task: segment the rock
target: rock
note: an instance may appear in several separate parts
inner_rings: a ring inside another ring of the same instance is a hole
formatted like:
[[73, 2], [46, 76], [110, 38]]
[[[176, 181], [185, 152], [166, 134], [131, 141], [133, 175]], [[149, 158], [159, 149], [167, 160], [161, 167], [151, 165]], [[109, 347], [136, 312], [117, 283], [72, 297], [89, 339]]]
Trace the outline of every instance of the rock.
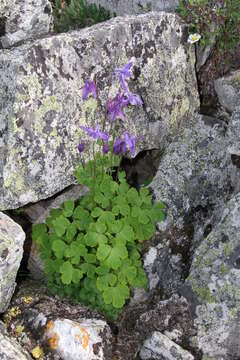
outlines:
[[5, 311], [8, 306], [14, 292], [16, 284], [15, 281], [18, 270], [22, 259], [23, 253], [23, 246], [25, 238], [25, 234], [22, 229], [22, 228], [6, 215], [0, 212], [0, 313]]
[[0, 19], [5, 30], [0, 32], [0, 48], [8, 48], [15, 45], [23, 41], [40, 37], [40, 36], [48, 33], [53, 30], [53, 22], [51, 1], [47, 0], [4, 0], [0, 5]]
[[218, 97], [218, 99], [220, 103], [225, 109], [231, 113], [232, 113], [236, 106], [239, 105], [240, 101], [240, 70], [238, 70], [227, 76], [221, 78], [214, 81], [214, 87]]
[[209, 57], [211, 53], [216, 42], [216, 35], [218, 30], [219, 32], [219, 27], [213, 21], [210, 26], [210, 30], [211, 34], [209, 38], [209, 44], [204, 47], [203, 47], [198, 44], [196, 53], [197, 59], [196, 66], [196, 70], [199, 71], [201, 67], [205, 64]]
[[0, 356], [1, 360], [30, 360], [32, 359], [30, 355], [26, 352], [24, 350], [17, 342], [14, 338], [12, 338], [8, 335], [4, 325], [1, 321], [0, 323]]
[[151, 11], [172, 11], [176, 9], [179, 3], [179, 0], [133, 0], [128, 2], [124, 0], [87, 0], [87, 3], [92, 4], [100, 5], [109, 10], [112, 14], [116, 14], [118, 16], [130, 15], [139, 14], [145, 13]]
[[183, 349], [178, 345], [171, 340], [166, 336], [157, 331], [152, 334], [151, 338], [147, 339], [144, 343], [140, 353], [140, 358], [143, 360], [154, 360], [152, 359], [161, 360], [194, 360], [194, 357], [187, 351]]
[[[199, 217], [199, 212], [207, 211], [213, 208], [222, 205], [232, 192], [231, 176], [235, 171], [231, 161], [230, 154], [225, 153], [230, 140], [225, 138], [225, 127], [218, 123], [209, 123], [210, 119], [201, 116], [197, 116], [191, 125], [185, 128], [168, 148], [160, 163], [158, 171], [150, 186], [153, 189], [156, 200], [161, 200], [166, 204], [167, 210], [167, 216], [165, 221], [159, 224], [159, 230], [169, 230], [173, 231], [174, 228], [183, 229], [185, 228], [186, 232], [192, 232], [191, 227], [195, 225]], [[194, 213], [196, 214], [195, 222], [193, 218]]]
[[[51, 209], [56, 208], [60, 208], [62, 203], [66, 200], [74, 200], [74, 201], [88, 193], [88, 188], [84, 186], [79, 185], [75, 185], [66, 190], [55, 198], [41, 201], [39, 203], [33, 204], [24, 208], [24, 212], [28, 217], [33, 224], [44, 223], [46, 219], [49, 215]], [[43, 262], [40, 257], [37, 244], [33, 242], [31, 246], [31, 249], [28, 260], [28, 269], [34, 279], [40, 279], [44, 278], [44, 266]]]
[[239, 344], [240, 330], [239, 324], [240, 314], [240, 247], [239, 243], [240, 237], [240, 192], [227, 203], [221, 212], [221, 220], [201, 243], [194, 254], [190, 273], [184, 286], [185, 296], [194, 300], [196, 317], [195, 322], [197, 329], [197, 334], [196, 341], [205, 359], [236, 359], [240, 357], [240, 348]]
[[176, 15], [162, 12], [116, 19], [81, 30], [49, 37], [32, 42], [7, 51], [3, 50], [0, 55], [0, 117], [1, 121], [0, 130], [2, 134], [0, 145], [0, 209], [16, 208], [51, 196], [75, 182], [73, 174], [76, 164], [79, 160], [77, 146], [84, 133], [78, 127], [86, 123], [86, 116], [98, 119], [96, 112], [96, 103], [91, 98], [83, 104], [81, 94], [84, 81], [92, 75], [96, 76], [100, 98], [105, 100], [108, 92], [108, 84], [112, 83], [110, 94], [115, 94], [118, 88], [118, 83], [111, 80], [114, 69], [120, 67], [130, 59], [134, 62], [133, 70], [134, 76], [129, 83], [132, 92], [140, 94], [146, 106], [128, 110], [128, 116], [124, 124], [133, 132], [143, 136], [144, 141], [137, 147], [137, 152], [146, 148], [165, 148], [168, 139], [173, 137], [187, 123], [199, 106], [199, 102], [194, 65], [195, 61], [194, 48], [187, 43], [187, 28]]
[[62, 301], [49, 295], [45, 287], [37, 282], [29, 281], [22, 284], [21, 290], [15, 297], [11, 305], [11, 307], [5, 315], [5, 321], [12, 336], [16, 336], [16, 330], [22, 325], [22, 336], [17, 337], [22, 346], [27, 349], [32, 349], [38, 346], [42, 349], [45, 359], [79, 360], [83, 359], [90, 360], [112, 360], [112, 338], [111, 331], [108, 325], [96, 311], [91, 311], [87, 307], [79, 305], [72, 305], [66, 301]]

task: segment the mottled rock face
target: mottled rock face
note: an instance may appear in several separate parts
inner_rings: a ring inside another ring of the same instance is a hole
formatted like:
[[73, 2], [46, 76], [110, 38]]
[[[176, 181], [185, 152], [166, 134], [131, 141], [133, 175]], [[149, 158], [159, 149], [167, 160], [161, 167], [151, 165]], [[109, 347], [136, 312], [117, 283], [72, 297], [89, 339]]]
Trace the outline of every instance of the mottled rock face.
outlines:
[[24, 350], [18, 343], [15, 339], [11, 338], [7, 332], [3, 323], [1, 321], [0, 323], [0, 356], [1, 360], [29, 360], [31, 359], [30, 355], [26, 352]]
[[0, 128], [1, 132], [0, 145], [0, 209], [14, 208], [49, 197], [76, 181], [73, 175], [76, 163], [79, 159], [77, 144], [83, 135], [79, 126], [96, 120], [96, 104], [91, 99], [84, 104], [81, 99], [81, 90], [87, 77], [95, 76], [100, 91], [99, 95], [104, 101], [111, 83], [110, 95], [114, 95], [119, 86], [112, 79], [112, 72], [133, 58], [133, 71], [134, 75], [129, 84], [130, 90], [142, 96], [145, 106], [129, 110], [125, 125], [131, 132], [144, 136], [144, 142], [138, 150], [146, 148], [163, 148], [168, 138], [173, 136], [193, 115], [199, 104], [194, 67], [195, 59], [194, 48], [187, 43], [186, 29], [176, 15], [163, 13], [150, 13], [150, 14], [116, 19], [79, 31], [46, 38], [19, 47], [10, 51], [2, 51], [0, 58]]
[[229, 75], [214, 81], [214, 87], [218, 97], [218, 99], [220, 103], [225, 109], [231, 113], [232, 113], [237, 105], [239, 105], [240, 101], [240, 70], [238, 70]]
[[133, 0], [129, 1], [123, 0], [87, 0], [87, 3], [92, 4], [96, 4], [102, 6], [107, 9], [113, 14], [115, 14], [119, 16], [145, 13], [151, 11], [170, 11], [175, 10], [179, 3], [179, 0]]
[[141, 360], [155, 360], [153, 359], [160, 360], [194, 360], [194, 357], [187, 351], [183, 349], [166, 336], [157, 331], [152, 334], [150, 338], [145, 341], [141, 350], [140, 355]]
[[188, 287], [188, 296], [192, 293], [191, 298], [195, 297], [197, 306], [195, 310], [196, 316], [195, 324], [198, 330], [197, 339], [198, 345], [207, 359], [237, 359], [240, 355], [240, 348], [239, 344], [240, 330], [239, 324], [240, 312], [240, 209], [240, 192], [225, 205], [222, 214], [221, 220], [197, 249], [194, 255], [189, 277], [187, 279], [185, 286]]
[[16, 45], [20, 42], [26, 40], [35, 38], [48, 33], [53, 29], [53, 22], [51, 2], [48, 0], [1, 0], [0, 9], [0, 22], [1, 26], [0, 35], [0, 48], [7, 48]]
[[23, 245], [25, 238], [25, 234], [19, 225], [17, 224], [5, 214], [0, 213], [0, 313], [5, 311], [8, 306], [15, 289], [16, 284], [15, 281], [16, 275], [19, 268], [23, 253]]

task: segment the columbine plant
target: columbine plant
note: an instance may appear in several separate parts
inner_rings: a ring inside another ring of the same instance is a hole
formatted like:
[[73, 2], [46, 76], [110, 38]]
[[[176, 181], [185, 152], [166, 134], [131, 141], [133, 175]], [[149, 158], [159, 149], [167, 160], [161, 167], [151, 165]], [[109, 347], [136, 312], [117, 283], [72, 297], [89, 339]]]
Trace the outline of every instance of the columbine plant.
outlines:
[[[103, 312], [111, 319], [115, 319], [129, 297], [131, 288], [142, 287], [146, 288], [147, 284], [146, 275], [142, 267], [141, 258], [141, 241], [150, 239], [155, 230], [155, 222], [163, 219], [163, 205], [159, 203], [152, 204], [152, 199], [148, 189], [142, 188], [138, 191], [128, 185], [124, 171], [113, 172], [113, 167], [118, 167], [122, 156], [128, 153], [134, 156], [136, 143], [139, 139], [132, 133], [127, 132], [123, 126], [125, 117], [124, 111], [127, 106], [139, 106], [143, 103], [140, 96], [130, 92], [127, 81], [131, 76], [132, 63], [130, 62], [122, 68], [115, 71], [115, 75], [119, 81], [121, 86], [114, 98], [108, 99], [105, 110], [101, 104], [95, 82], [90, 80], [86, 81], [82, 95], [83, 101], [87, 100], [90, 95], [98, 102], [99, 118], [103, 117], [101, 122], [94, 126], [81, 126], [82, 134], [87, 134], [88, 140], [81, 141], [78, 146], [80, 156], [89, 151], [92, 145], [93, 160], [86, 162], [81, 157], [82, 163], [76, 168], [76, 177], [79, 183], [89, 186], [89, 194], [76, 201], [68, 200], [63, 203], [61, 209], [53, 209], [46, 220], [46, 224], [35, 225], [33, 229], [33, 238], [38, 244], [41, 257], [44, 262], [48, 287], [54, 293], [91, 306]], [[120, 128], [124, 129], [122, 135], [118, 135]], [[96, 147], [101, 148], [97, 153]]]

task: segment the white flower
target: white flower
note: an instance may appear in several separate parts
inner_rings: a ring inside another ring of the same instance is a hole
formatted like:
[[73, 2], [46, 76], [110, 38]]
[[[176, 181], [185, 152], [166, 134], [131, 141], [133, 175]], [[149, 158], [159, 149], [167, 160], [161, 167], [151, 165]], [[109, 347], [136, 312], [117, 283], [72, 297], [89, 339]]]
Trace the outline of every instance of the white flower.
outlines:
[[192, 44], [199, 41], [201, 37], [201, 35], [196, 33], [194, 34], [190, 34], [188, 38], [188, 42]]

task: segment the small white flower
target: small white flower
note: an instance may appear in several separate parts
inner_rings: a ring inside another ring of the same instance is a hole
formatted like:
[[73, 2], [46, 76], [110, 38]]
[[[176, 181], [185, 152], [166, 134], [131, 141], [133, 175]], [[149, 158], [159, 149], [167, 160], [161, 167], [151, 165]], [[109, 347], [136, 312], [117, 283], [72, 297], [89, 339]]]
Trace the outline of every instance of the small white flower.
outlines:
[[192, 44], [198, 42], [200, 40], [201, 36], [201, 35], [196, 33], [194, 34], [190, 34], [188, 38], [188, 42]]

